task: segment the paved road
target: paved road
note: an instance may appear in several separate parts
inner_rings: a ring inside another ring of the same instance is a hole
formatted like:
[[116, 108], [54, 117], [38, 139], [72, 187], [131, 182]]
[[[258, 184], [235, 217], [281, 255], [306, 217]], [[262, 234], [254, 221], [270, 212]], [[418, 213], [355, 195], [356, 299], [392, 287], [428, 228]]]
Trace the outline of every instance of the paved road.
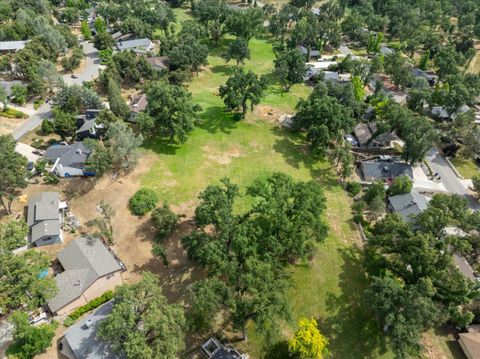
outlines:
[[480, 205], [477, 199], [473, 195], [465, 183], [460, 180], [445, 159], [442, 154], [440, 154], [436, 148], [432, 148], [427, 154], [426, 159], [431, 167], [432, 171], [437, 173], [441, 176], [441, 180], [448, 192], [458, 194], [465, 197], [469, 202], [471, 208], [475, 210], [480, 210]]
[[[78, 78], [74, 79], [68, 74], [63, 77], [65, 83], [70, 84], [81, 84], [85, 81], [93, 81], [98, 75], [99, 70], [101, 66], [98, 52], [91, 43], [85, 41], [80, 43], [82, 44], [85, 55], [86, 63], [83, 71], [77, 74]], [[24, 124], [15, 129], [12, 134], [15, 140], [17, 141], [27, 133], [31, 131], [41, 124], [44, 118], [51, 118], [52, 114], [52, 109], [50, 104], [44, 103]]]

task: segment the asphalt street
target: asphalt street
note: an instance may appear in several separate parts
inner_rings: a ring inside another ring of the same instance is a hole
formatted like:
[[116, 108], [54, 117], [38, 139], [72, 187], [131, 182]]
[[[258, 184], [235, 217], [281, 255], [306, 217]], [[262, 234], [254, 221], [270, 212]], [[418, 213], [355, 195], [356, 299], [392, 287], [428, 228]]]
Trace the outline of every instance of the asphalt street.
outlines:
[[[91, 43], [85, 41], [81, 42], [85, 56], [86, 61], [85, 66], [82, 72], [77, 73], [78, 77], [73, 79], [70, 74], [66, 74], [63, 78], [64, 82], [70, 85], [73, 84], [81, 84], [85, 81], [92, 81], [97, 77], [101, 65], [98, 52]], [[25, 123], [13, 131], [12, 135], [17, 141], [27, 133], [31, 131], [41, 124], [44, 118], [51, 118], [52, 114], [52, 109], [50, 103], [45, 103], [39, 107], [35, 114], [30, 117]]]
[[436, 148], [432, 148], [427, 154], [426, 159], [434, 173], [438, 173], [441, 177], [441, 181], [444, 185], [448, 192], [457, 194], [465, 197], [469, 202], [471, 208], [475, 210], [480, 210], [480, 205], [477, 199], [473, 195], [470, 191], [465, 183], [460, 180], [455, 173], [443, 156]]

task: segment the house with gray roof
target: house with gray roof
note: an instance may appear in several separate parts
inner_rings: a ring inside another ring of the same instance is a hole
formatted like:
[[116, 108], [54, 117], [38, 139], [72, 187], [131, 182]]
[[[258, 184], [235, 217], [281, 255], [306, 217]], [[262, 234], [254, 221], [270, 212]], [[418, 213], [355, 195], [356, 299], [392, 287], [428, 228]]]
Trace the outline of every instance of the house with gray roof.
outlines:
[[24, 40], [26, 41], [0, 41], [0, 52], [15, 52], [25, 48], [25, 46], [28, 42], [28, 40]]
[[426, 197], [420, 194], [416, 191], [411, 191], [410, 193], [400, 194], [394, 196], [388, 197], [389, 209], [396, 213], [406, 222], [412, 222], [416, 215], [422, 213], [426, 209], [428, 205], [428, 201]]
[[201, 348], [204, 355], [207, 359], [247, 359], [250, 357], [246, 354], [241, 354], [235, 349], [227, 346], [218, 341], [216, 338], [210, 338], [203, 344]]
[[117, 42], [117, 47], [118, 51], [132, 50], [133, 51], [137, 53], [147, 53], [152, 51], [153, 49], [153, 44], [151, 40], [147, 38], [142, 38], [140, 39], [136, 39], [121, 41]]
[[61, 177], [92, 175], [92, 173], [85, 172], [85, 168], [90, 152], [90, 150], [86, 148], [82, 142], [75, 142], [71, 144], [58, 144], [50, 146], [46, 151], [45, 157], [49, 162], [53, 164], [51, 171]]
[[[308, 60], [313, 59], [317, 59], [321, 57], [321, 54], [319, 50], [315, 49], [311, 49], [310, 52], [310, 56]], [[307, 56], [308, 52], [308, 48], [306, 46], [302, 45], [298, 45], [297, 48], [303, 55]]]
[[114, 303], [113, 301], [109, 301], [95, 310], [94, 312], [70, 327], [66, 330], [62, 339], [61, 339], [59, 348], [61, 353], [69, 359], [117, 359], [124, 357], [113, 352], [110, 345], [102, 340], [97, 335], [98, 325], [111, 313]]
[[413, 179], [413, 170], [411, 166], [406, 163], [402, 162], [388, 161], [363, 161], [360, 165], [360, 173], [363, 180], [369, 182], [381, 180], [386, 181], [390, 181], [399, 176], [405, 175]]
[[59, 290], [57, 294], [48, 301], [48, 306], [51, 312], [55, 314], [62, 315], [68, 314], [76, 308], [84, 305], [91, 300], [99, 296], [108, 290], [112, 290], [123, 282], [121, 275], [124, 266], [104, 244], [100, 239], [93, 237], [81, 237], [70, 242], [58, 255], [58, 259], [64, 271], [54, 277]]
[[104, 133], [105, 127], [103, 124], [96, 124], [96, 118], [101, 110], [99, 109], [89, 109], [82, 115], [78, 115], [76, 118], [77, 123], [77, 127], [76, 136], [77, 140], [82, 140], [86, 138], [97, 138]]
[[27, 216], [27, 223], [30, 229], [29, 238], [29, 245], [41, 246], [62, 242], [62, 235], [61, 226], [63, 218], [63, 212], [61, 208], [61, 204], [58, 192], [42, 192], [31, 197], [28, 203]]
[[475, 274], [472, 268], [466, 259], [460, 253], [456, 252], [452, 254], [454, 263], [459, 270], [464, 276], [465, 277], [473, 281], [477, 281], [478, 279]]

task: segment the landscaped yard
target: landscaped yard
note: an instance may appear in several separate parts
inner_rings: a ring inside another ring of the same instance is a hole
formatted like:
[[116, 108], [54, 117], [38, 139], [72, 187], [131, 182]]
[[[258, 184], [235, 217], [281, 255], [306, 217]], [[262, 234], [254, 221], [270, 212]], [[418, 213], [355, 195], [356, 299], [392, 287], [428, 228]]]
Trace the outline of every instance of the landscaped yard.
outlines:
[[480, 174], [479, 168], [478, 167], [473, 160], [469, 159], [466, 159], [460, 156], [451, 159], [451, 161], [455, 167], [458, 171], [464, 178], [469, 179], [475, 176]]

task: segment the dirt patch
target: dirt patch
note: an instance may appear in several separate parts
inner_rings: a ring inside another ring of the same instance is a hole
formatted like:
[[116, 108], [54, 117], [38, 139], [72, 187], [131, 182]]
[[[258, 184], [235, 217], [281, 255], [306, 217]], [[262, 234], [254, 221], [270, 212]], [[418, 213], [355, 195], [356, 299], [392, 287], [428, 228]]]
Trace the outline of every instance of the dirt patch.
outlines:
[[254, 108], [254, 111], [251, 113], [255, 116], [250, 116], [248, 117], [259, 118], [268, 122], [277, 124], [280, 116], [282, 115], [282, 113], [276, 109], [270, 106], [264, 105], [259, 105]]
[[240, 147], [236, 145], [230, 146], [227, 150], [223, 151], [210, 145], [202, 146], [202, 149], [205, 153], [206, 157], [210, 160], [222, 165], [226, 165], [230, 163], [235, 158], [240, 158], [243, 154]]
[[28, 118], [24, 119], [17, 119], [15, 118], [13, 119], [0, 116], [0, 135], [12, 133], [14, 130], [26, 122]]

